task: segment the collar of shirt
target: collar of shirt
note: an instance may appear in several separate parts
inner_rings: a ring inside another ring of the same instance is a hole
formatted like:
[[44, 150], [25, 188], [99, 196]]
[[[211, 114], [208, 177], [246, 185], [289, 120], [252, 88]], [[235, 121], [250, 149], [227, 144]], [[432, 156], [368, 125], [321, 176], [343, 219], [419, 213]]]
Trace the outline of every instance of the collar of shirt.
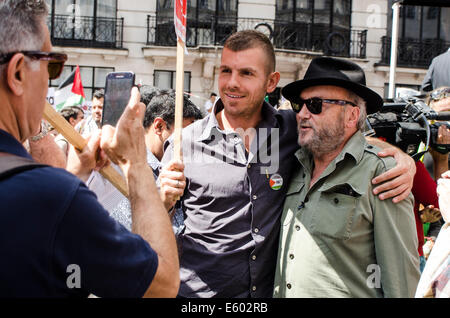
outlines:
[[159, 161], [149, 149], [145, 149], [147, 150], [147, 163], [149, 164], [153, 171], [156, 176], [156, 178], [159, 174], [159, 170], [162, 166], [161, 162]]
[[[329, 165], [322, 175], [328, 175], [328, 174], [335, 170], [336, 165], [347, 157], [347, 153], [349, 158], [353, 158], [356, 165], [360, 162], [363, 157], [364, 151], [367, 145], [367, 143], [364, 137], [360, 131], [358, 131], [348, 140], [343, 149], [333, 161]], [[295, 155], [300, 163], [304, 168], [307, 172], [308, 171], [311, 175], [313, 167], [313, 158], [311, 153], [305, 147], [301, 147], [295, 154]]]
[[[225, 108], [220, 98], [214, 104], [212, 112], [208, 116], [208, 121], [204, 130], [202, 134], [197, 139], [197, 141], [204, 141], [210, 139], [213, 134], [213, 128], [217, 131], [221, 131], [217, 119], [215, 115], [219, 112]], [[274, 128], [279, 127], [279, 122], [281, 117], [275, 109], [270, 105], [266, 102], [264, 102], [261, 110], [262, 114], [262, 119], [256, 128], [263, 127], [267, 127]]]
[[28, 153], [21, 143], [17, 140], [10, 134], [5, 131], [0, 129], [0, 152], [4, 152], [12, 154], [17, 156], [24, 157], [31, 159], [32, 159], [31, 155]]

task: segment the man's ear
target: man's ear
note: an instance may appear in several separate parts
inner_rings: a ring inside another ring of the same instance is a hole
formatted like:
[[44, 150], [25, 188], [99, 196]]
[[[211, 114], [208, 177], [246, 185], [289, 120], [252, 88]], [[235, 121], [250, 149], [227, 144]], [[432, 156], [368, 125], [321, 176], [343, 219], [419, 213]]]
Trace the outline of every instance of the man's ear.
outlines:
[[6, 71], [6, 80], [7, 86], [15, 96], [20, 96], [24, 93], [24, 83], [26, 67], [26, 63], [25, 58], [23, 54], [15, 54], [9, 62]]
[[360, 112], [360, 108], [358, 107], [354, 107], [346, 106], [350, 109], [349, 110], [347, 113], [347, 119], [345, 122], [347, 126], [348, 127], [353, 128], [351, 127], [356, 127], [359, 119]]
[[272, 93], [276, 88], [279, 82], [280, 78], [280, 73], [278, 72], [274, 72], [270, 74], [268, 78], [268, 84], [266, 92], [268, 93]]
[[165, 121], [160, 117], [156, 117], [152, 125], [156, 135], [161, 136], [164, 130], [167, 129], [167, 126]]

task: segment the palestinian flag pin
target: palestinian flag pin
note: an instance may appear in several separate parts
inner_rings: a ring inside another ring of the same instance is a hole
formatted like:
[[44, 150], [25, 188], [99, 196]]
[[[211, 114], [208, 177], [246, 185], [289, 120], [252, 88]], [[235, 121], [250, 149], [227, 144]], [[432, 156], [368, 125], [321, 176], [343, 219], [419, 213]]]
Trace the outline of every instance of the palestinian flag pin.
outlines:
[[272, 190], [278, 190], [282, 187], [283, 183], [283, 179], [279, 174], [275, 174], [270, 177], [269, 183]]

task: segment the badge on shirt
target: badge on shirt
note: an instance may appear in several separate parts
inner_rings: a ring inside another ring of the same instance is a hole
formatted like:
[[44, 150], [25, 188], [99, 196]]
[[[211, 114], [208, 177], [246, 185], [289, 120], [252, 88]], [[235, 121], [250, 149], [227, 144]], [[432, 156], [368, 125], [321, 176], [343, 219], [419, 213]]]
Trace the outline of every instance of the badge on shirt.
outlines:
[[270, 187], [274, 190], [278, 190], [282, 187], [283, 183], [283, 179], [280, 174], [275, 174], [271, 176], [269, 181]]

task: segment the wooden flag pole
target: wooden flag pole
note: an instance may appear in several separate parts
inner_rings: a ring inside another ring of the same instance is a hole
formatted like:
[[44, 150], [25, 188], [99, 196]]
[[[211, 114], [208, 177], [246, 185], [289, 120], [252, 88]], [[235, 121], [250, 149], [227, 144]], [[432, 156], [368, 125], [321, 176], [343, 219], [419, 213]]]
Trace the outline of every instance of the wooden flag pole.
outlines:
[[[70, 123], [68, 123], [47, 101], [44, 111], [44, 118], [60, 133], [66, 138], [68, 142], [76, 148], [80, 150], [86, 146], [87, 142], [74, 128]], [[101, 175], [113, 184], [124, 196], [128, 197], [128, 188], [126, 182], [122, 176], [110, 165], [105, 167], [100, 170]]]
[[177, 54], [176, 61], [177, 59], [176, 68], [176, 99], [175, 110], [174, 133], [174, 158], [182, 161], [181, 145], [183, 116], [183, 112], [184, 96], [183, 98], [184, 90], [184, 47], [181, 41], [179, 39], [177, 42]]

